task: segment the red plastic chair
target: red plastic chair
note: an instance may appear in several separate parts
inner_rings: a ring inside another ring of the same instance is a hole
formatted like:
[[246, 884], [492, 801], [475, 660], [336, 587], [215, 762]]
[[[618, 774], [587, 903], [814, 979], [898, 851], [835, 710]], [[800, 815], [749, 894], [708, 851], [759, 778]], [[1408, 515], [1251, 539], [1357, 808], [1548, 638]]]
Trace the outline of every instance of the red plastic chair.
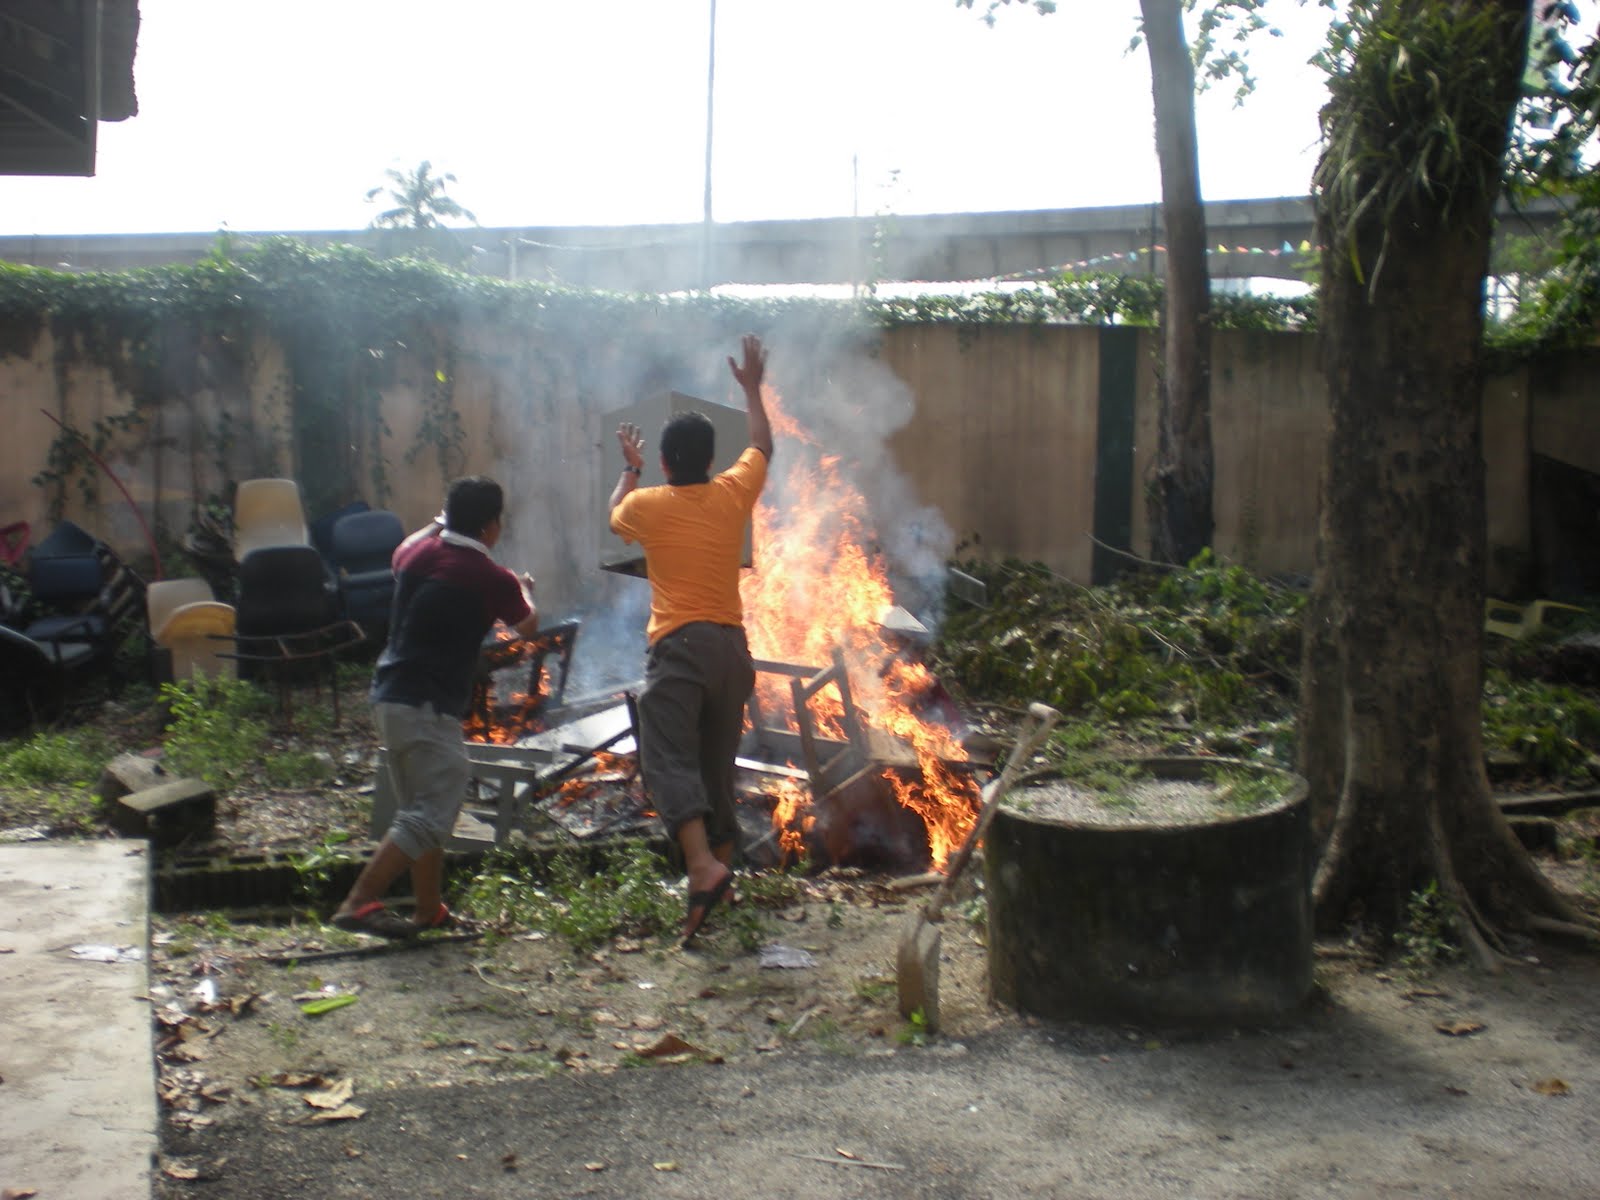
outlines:
[[31, 528], [28, 522], [20, 520], [0, 528], [0, 556], [8, 566], [15, 566], [19, 564], [29, 548]]

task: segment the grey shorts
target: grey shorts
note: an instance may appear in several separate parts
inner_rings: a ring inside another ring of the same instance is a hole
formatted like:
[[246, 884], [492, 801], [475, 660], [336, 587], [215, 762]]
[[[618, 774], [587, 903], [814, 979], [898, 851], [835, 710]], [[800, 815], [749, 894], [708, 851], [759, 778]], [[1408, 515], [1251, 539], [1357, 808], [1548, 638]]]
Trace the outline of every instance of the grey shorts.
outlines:
[[421, 707], [378, 701], [371, 709], [385, 755], [390, 788], [397, 808], [388, 831], [388, 838], [412, 860], [431, 850], [443, 849], [466, 797], [471, 768], [464, 748], [460, 718], [436, 712], [430, 704]]
[[684, 822], [702, 817], [713, 848], [733, 841], [736, 836], [734, 762], [741, 738], [745, 704], [754, 686], [754, 668], [742, 627], [694, 622], [662, 637], [650, 647], [644, 687], [639, 696], [641, 765], [647, 790], [670, 835], [675, 836]]

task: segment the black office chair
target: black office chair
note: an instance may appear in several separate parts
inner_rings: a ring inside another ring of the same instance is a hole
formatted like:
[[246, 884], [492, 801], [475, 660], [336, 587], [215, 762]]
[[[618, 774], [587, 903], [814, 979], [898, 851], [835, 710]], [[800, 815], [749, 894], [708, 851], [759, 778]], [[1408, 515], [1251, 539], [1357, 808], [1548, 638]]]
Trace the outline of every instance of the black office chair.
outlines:
[[289, 718], [289, 682], [299, 664], [326, 665], [332, 691], [335, 722], [340, 718], [335, 658], [338, 651], [361, 642], [365, 636], [357, 623], [339, 617], [337, 588], [320, 554], [310, 545], [265, 546], [247, 553], [239, 566], [234, 651], [226, 656], [238, 659], [241, 677], [267, 673], [277, 678], [281, 714]]
[[[143, 580], [123, 563], [109, 547], [70, 522], [64, 522], [30, 552], [27, 583], [33, 609], [43, 611], [21, 629], [29, 639], [51, 649], [57, 659], [63, 659], [65, 646], [82, 648], [95, 665], [109, 672], [114, 691], [121, 682], [114, 669], [117, 649], [133, 628], [143, 626], [145, 586]], [[69, 656], [77, 660], [85, 655], [79, 653]]]
[[61, 719], [69, 713], [81, 685], [100, 675], [94, 649], [89, 643], [68, 641], [41, 643], [8, 626], [0, 625], [0, 677], [7, 681], [0, 689], [0, 732], [11, 733]]
[[391, 565], [393, 554], [405, 536], [404, 527], [396, 514], [386, 510], [370, 510], [344, 515], [333, 526], [328, 557], [336, 575], [343, 615], [370, 631], [386, 627], [390, 617], [395, 581]]

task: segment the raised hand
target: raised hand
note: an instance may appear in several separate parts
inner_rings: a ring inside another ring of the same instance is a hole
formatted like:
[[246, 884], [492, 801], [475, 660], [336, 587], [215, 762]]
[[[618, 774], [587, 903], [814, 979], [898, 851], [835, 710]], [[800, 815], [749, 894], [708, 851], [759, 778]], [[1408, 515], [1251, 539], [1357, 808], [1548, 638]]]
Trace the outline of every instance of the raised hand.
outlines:
[[728, 363], [734, 377], [748, 396], [753, 392], [758, 393], [763, 380], [766, 357], [766, 352], [758, 336], [751, 334], [743, 335], [741, 346], [743, 360], [742, 365], [729, 355]]
[[644, 440], [639, 427], [631, 423], [623, 423], [617, 430], [618, 442], [625, 461], [628, 466], [642, 469], [643, 463], [642, 453]]

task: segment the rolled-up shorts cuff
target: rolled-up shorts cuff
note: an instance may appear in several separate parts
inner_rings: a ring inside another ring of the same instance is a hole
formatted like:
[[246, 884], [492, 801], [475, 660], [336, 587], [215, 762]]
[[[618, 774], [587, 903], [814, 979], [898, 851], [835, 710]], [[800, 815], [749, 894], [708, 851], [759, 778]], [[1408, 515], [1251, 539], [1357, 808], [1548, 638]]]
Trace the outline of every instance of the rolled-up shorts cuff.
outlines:
[[464, 801], [471, 769], [463, 746], [460, 719], [450, 714], [437, 712], [431, 705], [418, 706], [381, 702], [373, 706], [374, 720], [386, 752], [392, 793], [396, 800], [396, 811], [387, 836], [410, 860], [445, 846]]

